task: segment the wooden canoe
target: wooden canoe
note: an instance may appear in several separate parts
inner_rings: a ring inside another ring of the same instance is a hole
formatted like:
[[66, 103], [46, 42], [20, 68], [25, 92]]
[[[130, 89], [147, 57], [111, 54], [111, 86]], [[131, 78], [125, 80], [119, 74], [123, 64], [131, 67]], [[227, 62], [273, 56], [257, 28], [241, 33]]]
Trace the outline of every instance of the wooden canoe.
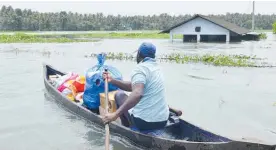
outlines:
[[[226, 137], [221, 136], [208, 131], [194, 125], [182, 119], [177, 118], [175, 121], [176, 116], [170, 116], [174, 118], [169, 118], [168, 124], [162, 131], [162, 136], [155, 136], [151, 134], [146, 134], [135, 131], [118, 123], [119, 122], [113, 122], [109, 125], [111, 133], [119, 134], [121, 136], [129, 140], [130, 142], [147, 149], [177, 150], [275, 150], [275, 145], [268, 145], [264, 144], [232, 140]], [[47, 93], [51, 95], [55, 100], [63, 105], [67, 109], [71, 112], [91, 121], [102, 127], [105, 127], [99, 115], [92, 112], [81, 105], [68, 99], [63, 95], [55, 88], [51, 84], [49, 81], [49, 75], [64, 75], [65, 73], [56, 69], [49, 65], [43, 63], [44, 77], [44, 82]]]

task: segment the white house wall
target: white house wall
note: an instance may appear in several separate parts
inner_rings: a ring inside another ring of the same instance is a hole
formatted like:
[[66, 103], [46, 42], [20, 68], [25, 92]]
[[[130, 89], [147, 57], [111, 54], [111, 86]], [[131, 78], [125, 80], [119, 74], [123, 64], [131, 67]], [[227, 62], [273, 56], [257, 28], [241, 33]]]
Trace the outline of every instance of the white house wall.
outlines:
[[[206, 20], [199, 17], [198, 17], [186, 23], [171, 30], [170, 33], [171, 35], [175, 34], [192, 35], [197, 35], [198, 37], [201, 35], [226, 35], [226, 41], [229, 41], [230, 39], [230, 34], [229, 30], [226, 29], [211, 22]], [[196, 26], [201, 27], [201, 31], [199, 32], [195, 32], [195, 27], [198, 27]]]

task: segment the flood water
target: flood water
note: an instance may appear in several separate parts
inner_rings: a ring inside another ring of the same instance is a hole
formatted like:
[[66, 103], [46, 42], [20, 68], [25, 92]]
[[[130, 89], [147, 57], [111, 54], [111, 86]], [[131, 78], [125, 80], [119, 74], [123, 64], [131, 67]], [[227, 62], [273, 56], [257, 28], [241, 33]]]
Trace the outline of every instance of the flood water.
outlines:
[[[143, 41], [152, 41], [157, 47], [157, 53], [161, 54], [179, 51], [185, 53], [212, 53], [235, 54], [257, 55], [257, 57], [267, 58], [271, 63], [275, 63], [276, 57], [276, 36], [269, 33], [266, 41], [234, 43], [229, 44], [223, 43], [183, 43], [177, 40], [172, 43], [167, 39], [161, 40], [142, 39], [137, 40], [129, 39], [108, 39], [93, 43], [37, 44], [0, 44], [0, 96], [1, 100], [0, 107], [0, 149], [10, 150], [15, 149], [19, 150], [54, 149], [66, 150], [85, 149], [104, 149], [104, 141], [105, 135], [104, 130], [81, 118], [69, 112], [44, 93], [42, 62], [47, 63], [63, 71], [72, 71], [83, 74], [90, 67], [96, 64], [96, 59], [83, 57], [91, 53], [110, 52], [134, 52]], [[276, 144], [276, 94], [275, 90], [276, 78], [276, 68], [248, 68], [226, 67], [217, 67], [200, 64], [178, 64], [161, 62], [166, 80], [166, 98], [170, 105], [183, 111], [182, 118], [192, 123], [218, 134], [237, 140], [246, 140], [272, 144]], [[139, 149], [124, 139], [112, 134], [111, 141], [111, 149], [118, 150]], [[107, 63], [117, 67], [122, 73], [125, 79], [129, 79], [131, 69], [135, 66], [135, 62], [125, 61], [107, 61]]]

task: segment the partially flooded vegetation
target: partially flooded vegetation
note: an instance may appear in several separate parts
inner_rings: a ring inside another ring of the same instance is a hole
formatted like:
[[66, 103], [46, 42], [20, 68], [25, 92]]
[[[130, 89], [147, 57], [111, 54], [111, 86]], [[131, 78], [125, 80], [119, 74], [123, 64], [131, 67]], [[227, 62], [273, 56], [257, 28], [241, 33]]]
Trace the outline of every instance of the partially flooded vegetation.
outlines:
[[276, 21], [275, 21], [272, 26], [272, 30], [275, 35], [276, 33]]
[[[256, 56], [236, 55], [226, 55], [218, 54], [220, 55], [210, 54], [205, 54], [201, 55], [197, 54], [190, 55], [179, 53], [173, 53], [169, 54], [166, 54], [158, 56], [157, 55], [157, 60], [162, 61], [173, 62], [181, 64], [188, 63], [202, 63], [208, 65], [221, 66], [242, 67], [263, 67], [259, 65], [258, 66], [256, 60], [263, 60], [263, 58], [257, 58]], [[121, 52], [117, 53], [111, 52], [106, 53], [106, 59], [117, 60], [135, 60], [135, 56], [129, 53], [123, 53]], [[89, 56], [85, 56], [88, 57], [96, 57], [97, 53], [93, 53]]]
[[44, 37], [37, 35], [28, 34], [22, 33], [14, 33], [16, 34], [8, 35], [4, 34], [0, 35], [0, 43], [60, 43], [83, 42], [88, 42], [92, 40], [75, 39], [71, 39], [66, 37]]
[[[17, 32], [13, 34], [1, 34], [0, 37], [0, 43], [60, 43], [81, 42], [94, 42], [99, 41], [99, 38], [110, 39], [118, 39], [122, 38], [137, 39], [167, 39], [169, 38], [169, 34], [165, 33], [151, 32], [140, 32], [136, 33], [130, 32], [102, 32], [84, 33], [64, 34], [45, 34], [41, 35], [37, 34], [33, 34], [32, 32], [26, 33], [21, 32]], [[184, 36], [182, 35], [175, 35], [175, 37], [173, 38], [180, 39]]]
[[[170, 34], [166, 33], [160, 33], [160, 31], [152, 31], [130, 32], [108, 32], [94, 31], [96, 32], [78, 33], [52, 33], [42, 34], [34, 32], [9, 32], [9, 34], [4, 32], [0, 35], [0, 43], [61, 43], [80, 42], [95, 42], [100, 40], [101, 39], [170, 39]], [[260, 39], [266, 39], [267, 37], [266, 33], [260, 33], [257, 38]], [[183, 35], [179, 34], [175, 34], [177, 35], [174, 35], [174, 39], [182, 39]]]
[[[95, 38], [125, 38], [142, 39], [169, 39], [170, 37], [170, 35], [166, 33], [150, 32], [140, 32], [136, 33], [128, 32], [112, 32], [108, 33], [99, 32], [95, 32], [95, 33], [77, 34], [73, 35], [74, 37], [78, 37]], [[175, 35], [175, 37], [173, 38], [179, 39], [183, 38], [183, 35]]]
[[257, 37], [260, 39], [267, 39], [267, 34], [265, 33], [259, 33], [261, 34]]

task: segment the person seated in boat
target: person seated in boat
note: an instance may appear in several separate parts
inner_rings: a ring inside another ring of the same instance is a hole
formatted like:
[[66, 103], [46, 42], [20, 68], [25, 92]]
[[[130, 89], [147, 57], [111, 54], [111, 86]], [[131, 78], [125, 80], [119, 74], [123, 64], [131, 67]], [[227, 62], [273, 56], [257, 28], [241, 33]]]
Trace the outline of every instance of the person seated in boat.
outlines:
[[[104, 123], [108, 123], [115, 120], [120, 116], [121, 121], [124, 126], [131, 127], [136, 127], [139, 131], [146, 130], [150, 130], [159, 129], [165, 127], [169, 116], [169, 111], [175, 109], [171, 109], [168, 105], [165, 98], [165, 91], [163, 74], [157, 63], [155, 59], [156, 47], [151, 43], [143, 42], [137, 51], [137, 55], [136, 59], [138, 65], [134, 69], [131, 77], [131, 81], [120, 81], [112, 78], [109, 73], [105, 72], [103, 74], [103, 78], [109, 80], [107, 81], [111, 83], [119, 88], [124, 91], [118, 91], [115, 96], [115, 100], [117, 104], [118, 108], [114, 113], [108, 113], [103, 116], [102, 119]], [[128, 91], [132, 93], [128, 96], [123, 92]], [[175, 111], [179, 116], [183, 112], [176, 110]]]

